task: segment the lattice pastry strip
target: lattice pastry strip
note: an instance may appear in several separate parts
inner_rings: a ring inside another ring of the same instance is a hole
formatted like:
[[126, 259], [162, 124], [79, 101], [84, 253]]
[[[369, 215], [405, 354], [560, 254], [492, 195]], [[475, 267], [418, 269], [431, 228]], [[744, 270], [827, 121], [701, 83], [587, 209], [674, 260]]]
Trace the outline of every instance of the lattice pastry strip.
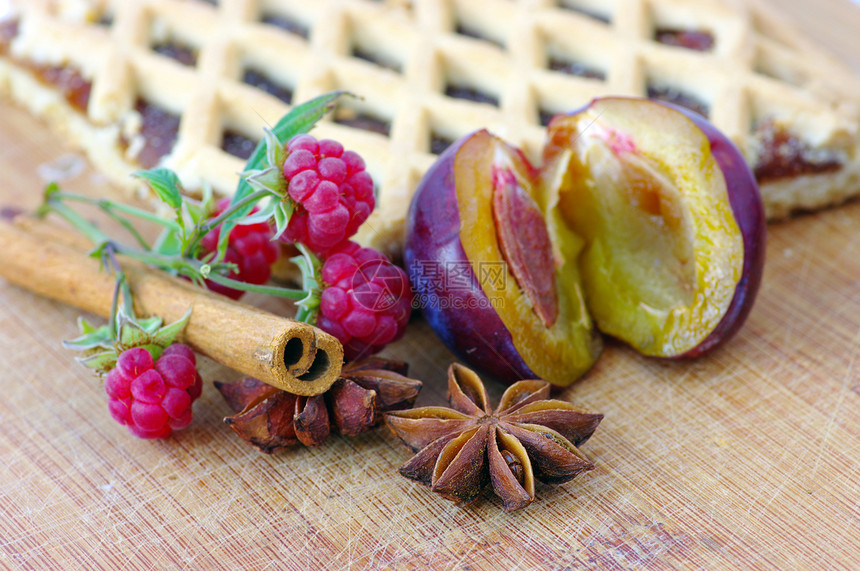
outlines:
[[[860, 80], [784, 24], [768, 5], [752, 0], [319, 0], [22, 0], [20, 24], [0, 26], [0, 90], [48, 119], [88, 151], [94, 162], [119, 184], [131, 186], [130, 170], [158, 163], [176, 169], [192, 191], [206, 182], [225, 195], [233, 191], [245, 157], [260, 137], [262, 126], [274, 124], [292, 105], [333, 89], [351, 90], [362, 99], [346, 100], [318, 128], [318, 136], [335, 138], [364, 155], [378, 188], [378, 209], [361, 239], [396, 253], [410, 196], [420, 177], [447, 144], [470, 131], [486, 127], [522, 147], [537, 161], [550, 115], [574, 109], [601, 95], [647, 96], [674, 101], [702, 113], [739, 144], [759, 177], [769, 215], [782, 216], [797, 208], [818, 208], [860, 193]], [[72, 90], [55, 82], [64, 72], [78, 87]]]

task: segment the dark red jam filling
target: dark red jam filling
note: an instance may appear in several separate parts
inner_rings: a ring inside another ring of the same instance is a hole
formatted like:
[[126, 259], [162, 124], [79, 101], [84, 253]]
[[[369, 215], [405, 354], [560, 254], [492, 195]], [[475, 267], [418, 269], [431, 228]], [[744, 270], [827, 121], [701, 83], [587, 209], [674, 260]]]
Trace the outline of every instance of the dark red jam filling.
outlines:
[[251, 155], [257, 146], [257, 142], [252, 139], [232, 130], [225, 130], [222, 137], [221, 149], [226, 152], [241, 159], [247, 160]]
[[381, 57], [366, 51], [357, 46], [353, 48], [352, 55], [354, 57], [374, 64], [380, 67], [399, 73], [402, 71], [401, 65], [391, 59]]
[[152, 48], [154, 52], [166, 57], [173, 59], [183, 65], [191, 67], [196, 66], [197, 56], [197, 51], [191, 47], [172, 41], [154, 45]]
[[172, 150], [177, 138], [180, 119], [177, 115], [172, 114], [163, 108], [139, 98], [134, 108], [141, 115], [142, 121], [140, 133], [144, 140], [144, 145], [137, 156], [137, 160], [144, 168], [151, 168], [156, 166], [161, 158]]
[[305, 39], [309, 39], [309, 30], [307, 26], [288, 17], [272, 14], [265, 14], [261, 19], [262, 23], [274, 26], [301, 37]]
[[82, 113], [86, 113], [91, 91], [91, 83], [87, 80], [75, 69], [68, 66], [44, 66], [29, 64], [27, 66], [41, 82], [55, 86], [71, 106]]
[[460, 35], [484, 41], [492, 44], [504, 50], [504, 45], [500, 42], [494, 39], [488, 37], [478, 30], [462, 23], [458, 23], [455, 29], [455, 32]]
[[498, 107], [499, 105], [499, 101], [497, 97], [476, 89], [462, 86], [452, 85], [448, 85], [445, 90], [445, 94], [449, 97], [467, 100], [475, 102], [489, 104]]
[[833, 151], [814, 149], [785, 128], [776, 125], [770, 120], [757, 126], [754, 135], [761, 146], [761, 153], [754, 169], [755, 176], [760, 183], [804, 175], [829, 173], [839, 170], [843, 165], [842, 161]]
[[715, 42], [712, 34], [706, 31], [686, 30], [663, 28], [658, 28], [655, 32], [655, 39], [658, 43], [697, 51], [706, 52], [712, 50]]
[[606, 80], [606, 75], [603, 71], [579, 62], [551, 57], [549, 63], [550, 70], [590, 79], [602, 80]]
[[8, 53], [10, 45], [19, 32], [19, 21], [16, 19], [10, 19], [8, 20], [0, 21], [0, 56]]
[[454, 141], [435, 132], [431, 133], [430, 149], [431, 153], [438, 155], [442, 154]]
[[580, 6], [571, 3], [565, 0], [559, 0], [559, 7], [577, 13], [605, 24], [609, 24], [611, 20], [609, 16], [595, 12]]
[[699, 114], [707, 118], [709, 114], [709, 106], [698, 98], [675, 88], [649, 85], [647, 89], [647, 96], [651, 99], [671, 103], [686, 108]]
[[261, 72], [251, 69], [247, 69], [244, 73], [243, 78], [243, 82], [259, 89], [275, 97], [288, 104], [292, 103], [293, 94], [292, 90], [277, 83]]
[[388, 137], [390, 130], [390, 122], [365, 114], [346, 109], [335, 115], [334, 122], [343, 125], [349, 126], [354, 128], [378, 133]]

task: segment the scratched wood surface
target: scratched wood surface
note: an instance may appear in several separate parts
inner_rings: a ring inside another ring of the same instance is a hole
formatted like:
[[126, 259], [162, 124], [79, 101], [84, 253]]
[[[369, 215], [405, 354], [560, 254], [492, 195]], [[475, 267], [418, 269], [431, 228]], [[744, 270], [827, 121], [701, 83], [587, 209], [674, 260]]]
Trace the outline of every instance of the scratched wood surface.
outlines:
[[[203, 359], [206, 384], [191, 427], [165, 442], [136, 441], [108, 417], [103, 389], [58, 343], [74, 335], [77, 311], [0, 282], [0, 568], [50, 569], [179, 568], [201, 569], [550, 568], [663, 569], [849, 569], [860, 562], [860, 438], [860, 259], [860, 202], [770, 227], [766, 272], [759, 301], [740, 337], [712, 356], [692, 363], [659, 363], [610, 344], [595, 369], [561, 396], [607, 416], [585, 450], [598, 469], [560, 487], [538, 487], [538, 501], [521, 512], [506, 515], [489, 495], [467, 510], [457, 508], [395, 472], [410, 454], [385, 429], [353, 439], [335, 437], [322, 449], [296, 448], [265, 457], [244, 444], [220, 421], [228, 411], [210, 381], [235, 379], [238, 375]], [[7, 105], [0, 105], [0, 204], [31, 208], [39, 203], [40, 169], [68, 152], [45, 128]], [[794, 19], [860, 71], [860, 9], [842, 0], [779, 2]], [[386, 354], [411, 361], [414, 375], [426, 381], [419, 405], [444, 401], [444, 368], [453, 358], [418, 320], [407, 337]], [[112, 191], [88, 168], [63, 186], [101, 196]], [[286, 311], [285, 304], [252, 298], [273, 311]], [[502, 387], [489, 386], [495, 399]]]

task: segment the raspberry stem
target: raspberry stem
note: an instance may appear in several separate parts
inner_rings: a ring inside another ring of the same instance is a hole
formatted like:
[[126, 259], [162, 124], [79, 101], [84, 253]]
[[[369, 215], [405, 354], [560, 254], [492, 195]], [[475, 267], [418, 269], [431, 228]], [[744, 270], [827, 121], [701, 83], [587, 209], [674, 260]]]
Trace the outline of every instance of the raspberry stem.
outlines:
[[[249, 291], [297, 300], [306, 298], [309, 292], [302, 289], [294, 289], [254, 284], [231, 279], [218, 273], [218, 271], [235, 269], [235, 265], [226, 263], [213, 263], [180, 254], [165, 254], [152, 251], [149, 247], [138, 248], [122, 244], [113, 240], [62, 201], [69, 198], [69, 194], [50, 189], [46, 194], [46, 200], [38, 210], [39, 216], [54, 212], [66, 220], [96, 245], [93, 255], [110, 256], [115, 253], [134, 259], [169, 272], [174, 275], [182, 275], [199, 282], [207, 279], [235, 290]], [[241, 201], [226, 211], [226, 215], [218, 218], [226, 219], [242, 207]], [[208, 227], [208, 223], [194, 225], [194, 229], [201, 238], [206, 234], [198, 229]], [[262, 197], [254, 194], [246, 198], [249, 203]]]
[[232, 204], [220, 214], [210, 219], [204, 224], [198, 225], [194, 228], [183, 251], [183, 256], [189, 257], [196, 250], [202, 237], [215, 228], [227, 220], [235, 218], [237, 213], [245, 207], [254, 204], [263, 198], [271, 194], [265, 191], [256, 191], [237, 202]]

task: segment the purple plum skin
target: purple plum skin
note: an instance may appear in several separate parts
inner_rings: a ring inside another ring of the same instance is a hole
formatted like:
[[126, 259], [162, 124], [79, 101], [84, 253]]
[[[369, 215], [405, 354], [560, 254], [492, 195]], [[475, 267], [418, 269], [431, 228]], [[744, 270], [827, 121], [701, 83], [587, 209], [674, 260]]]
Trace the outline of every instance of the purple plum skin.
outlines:
[[[464, 250], [459, 235], [461, 225], [458, 207], [454, 166], [457, 153], [470, 134], [447, 148], [424, 176], [413, 197], [407, 217], [406, 239], [404, 260], [415, 295], [430, 326], [447, 347], [470, 365], [504, 382], [539, 378], [524, 362], [515, 347], [510, 333], [490, 303], [473, 271], [473, 267]], [[438, 277], [447, 268], [456, 268], [458, 275], [457, 284], [452, 289]], [[432, 276], [423, 274], [427, 264], [432, 264], [435, 271]], [[443, 305], [437, 300], [447, 300], [451, 302]], [[462, 287], [467, 280], [470, 286]]]

